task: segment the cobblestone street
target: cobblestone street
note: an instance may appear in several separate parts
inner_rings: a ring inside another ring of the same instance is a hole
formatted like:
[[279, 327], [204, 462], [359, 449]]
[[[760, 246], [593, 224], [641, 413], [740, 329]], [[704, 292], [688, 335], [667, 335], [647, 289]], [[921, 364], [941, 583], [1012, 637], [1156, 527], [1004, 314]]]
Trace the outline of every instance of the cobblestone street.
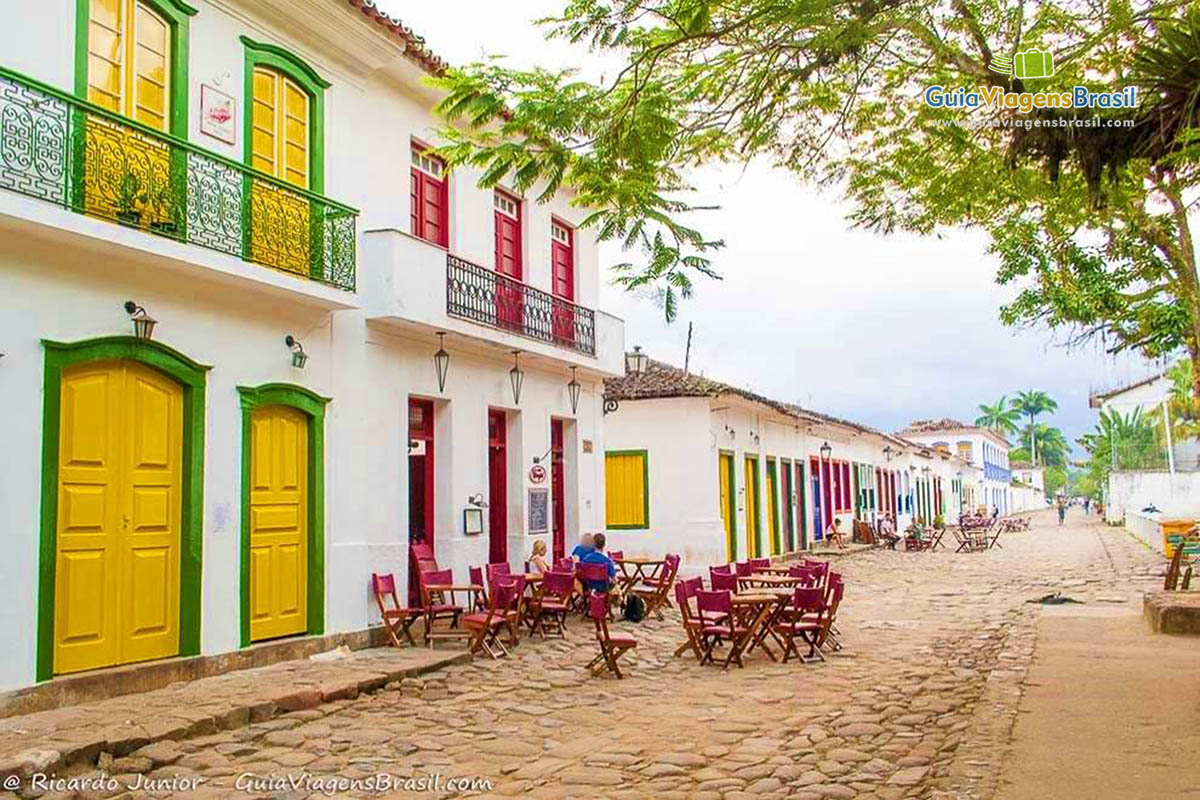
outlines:
[[391, 683], [382, 690], [191, 739], [158, 742], [117, 758], [101, 753], [98, 765], [130, 786], [138, 773], [156, 779], [193, 775], [204, 779], [198, 788], [134, 792], [155, 797], [302, 797], [317, 793], [318, 785], [248, 784], [248, 773], [261, 778], [367, 777], [381, 772], [398, 777], [484, 778], [493, 782], [489, 796], [656, 798], [794, 797], [896, 800], [902, 797], [989, 798], [995, 795], [1034, 643], [1040, 607], [1026, 601], [1057, 590], [1092, 605], [1119, 605], [1140, 610], [1140, 591], [1154, 585], [1162, 562], [1119, 528], [1106, 528], [1074, 509], [1061, 529], [1049, 511], [1036, 515], [1033, 531], [1002, 535], [1003, 549], [971, 554], [872, 551], [837, 561], [848, 583], [839, 623], [845, 648], [824, 664], [777, 664], [758, 654], [725, 673], [670, 654], [683, 638], [676, 617], [623, 627], [639, 638], [625, 680], [587, 679], [584, 665], [594, 654], [590, 625], [572, 619], [567, 641], [524, 640], [509, 660], [478, 659]]

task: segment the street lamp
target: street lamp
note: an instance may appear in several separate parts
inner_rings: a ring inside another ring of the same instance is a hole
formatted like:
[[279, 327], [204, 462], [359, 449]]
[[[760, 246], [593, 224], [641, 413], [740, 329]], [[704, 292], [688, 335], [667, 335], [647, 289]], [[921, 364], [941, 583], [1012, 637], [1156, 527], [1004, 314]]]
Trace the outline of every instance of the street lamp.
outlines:
[[832, 452], [832, 448], [826, 440], [820, 449], [820, 454], [823, 461], [829, 461], [831, 457]]
[[581, 389], [581, 384], [577, 381], [576, 374], [577, 367], [572, 365], [571, 369], [572, 375], [572, 379], [567, 385], [571, 408], [573, 414], [577, 413], [577, 409], [579, 401]]
[[439, 389], [439, 393], [443, 393], [447, 377], [450, 356], [444, 348], [444, 332], [438, 332], [439, 340], [439, 349], [433, 356]]
[[897, 450], [889, 445], [886, 445], [883, 449], [883, 453], [885, 457], [887, 463], [889, 464]]
[[285, 343], [291, 351], [291, 359], [293, 367], [301, 369], [305, 367], [308, 357], [299, 341], [293, 335], [289, 334], [285, 337]]
[[626, 373], [635, 376], [640, 376], [645, 373], [648, 362], [648, 358], [642, 351], [641, 346], [634, 346], [633, 351], [625, 355]]
[[519, 405], [521, 390], [523, 384], [524, 372], [519, 365], [519, 355], [521, 351], [513, 350], [514, 360], [514, 366], [510, 371], [509, 375], [513, 394], [514, 404]]
[[150, 341], [157, 321], [148, 314], [145, 309], [130, 299], [124, 305], [124, 309], [131, 318], [134, 326], [134, 334], [136, 339], [143, 341]]

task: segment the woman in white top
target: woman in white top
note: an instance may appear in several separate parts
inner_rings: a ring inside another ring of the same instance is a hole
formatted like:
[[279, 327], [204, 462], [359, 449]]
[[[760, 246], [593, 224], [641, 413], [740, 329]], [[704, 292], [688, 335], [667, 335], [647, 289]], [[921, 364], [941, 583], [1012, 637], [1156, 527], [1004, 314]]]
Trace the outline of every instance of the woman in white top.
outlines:
[[534, 542], [531, 556], [528, 561], [528, 567], [530, 572], [534, 574], [542, 574], [551, 570], [551, 565], [546, 561], [547, 547], [544, 540], [539, 539]]

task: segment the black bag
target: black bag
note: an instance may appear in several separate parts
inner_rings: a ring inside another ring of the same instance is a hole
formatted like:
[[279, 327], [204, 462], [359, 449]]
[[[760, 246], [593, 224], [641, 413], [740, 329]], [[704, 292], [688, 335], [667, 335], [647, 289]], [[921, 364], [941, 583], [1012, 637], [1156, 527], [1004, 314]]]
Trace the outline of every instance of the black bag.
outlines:
[[629, 594], [625, 601], [622, 615], [624, 620], [631, 622], [638, 623], [644, 619], [646, 614], [646, 603], [641, 597], [635, 594]]

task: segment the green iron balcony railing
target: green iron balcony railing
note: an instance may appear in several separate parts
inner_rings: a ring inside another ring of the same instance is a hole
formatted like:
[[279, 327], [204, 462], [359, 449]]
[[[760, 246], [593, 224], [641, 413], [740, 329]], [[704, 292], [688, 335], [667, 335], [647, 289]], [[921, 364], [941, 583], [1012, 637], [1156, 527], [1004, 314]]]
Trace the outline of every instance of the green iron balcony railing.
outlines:
[[76, 212], [217, 251], [349, 291], [355, 291], [356, 210], [150, 128], [0, 66], [0, 188], [44, 200]]

